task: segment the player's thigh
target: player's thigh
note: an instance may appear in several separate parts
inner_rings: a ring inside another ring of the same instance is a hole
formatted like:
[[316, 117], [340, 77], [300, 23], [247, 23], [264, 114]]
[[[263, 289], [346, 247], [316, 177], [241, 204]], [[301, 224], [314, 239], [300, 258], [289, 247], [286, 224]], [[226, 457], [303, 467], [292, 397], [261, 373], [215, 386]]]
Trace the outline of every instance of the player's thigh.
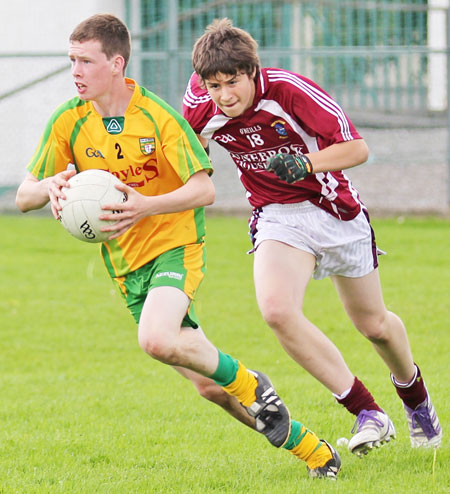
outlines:
[[349, 316], [357, 328], [364, 333], [380, 323], [386, 317], [386, 308], [384, 303], [378, 269], [376, 269], [366, 275], [356, 278], [337, 276], [333, 276], [332, 280], [335, 286], [346, 311]]
[[315, 256], [310, 253], [291, 246], [279, 241], [269, 240], [265, 240], [258, 247], [254, 254], [254, 278], [256, 294], [260, 306], [271, 300], [276, 300], [281, 304], [295, 304], [300, 307], [304, 296], [306, 287], [310, 281], [315, 264]]
[[[205, 266], [204, 244], [193, 244], [176, 248], [166, 252], [137, 270], [129, 274], [123, 279], [117, 279], [122, 294], [126, 300], [127, 306], [138, 324], [145, 328], [158, 327], [162, 324], [167, 324], [167, 320], [176, 321], [178, 331], [181, 324], [195, 328], [199, 327], [199, 322], [195, 313], [193, 300], [204, 276]], [[179, 310], [185, 310], [186, 301], [188, 306], [181, 323], [179, 319]], [[174, 308], [167, 310], [164, 304], [168, 300], [168, 305]], [[145, 319], [142, 314], [145, 305]]]
[[162, 333], [165, 337], [170, 338], [176, 337], [180, 332], [183, 320], [188, 310], [190, 303], [190, 299], [181, 289], [171, 286], [158, 286], [151, 289], [148, 293], [143, 306], [139, 322], [139, 333], [140, 337], [145, 335], [149, 337], [158, 335]]

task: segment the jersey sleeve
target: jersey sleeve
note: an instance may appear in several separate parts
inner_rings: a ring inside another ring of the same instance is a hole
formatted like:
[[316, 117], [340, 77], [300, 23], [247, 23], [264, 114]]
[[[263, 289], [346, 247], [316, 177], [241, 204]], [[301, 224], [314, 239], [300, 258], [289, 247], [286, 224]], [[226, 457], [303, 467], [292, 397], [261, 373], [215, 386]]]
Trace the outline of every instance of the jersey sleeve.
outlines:
[[73, 162], [73, 158], [69, 141], [65, 135], [65, 128], [63, 115], [59, 108], [49, 120], [43, 133], [37, 148], [35, 152], [27, 166], [28, 171], [40, 180], [58, 173], [65, 170], [68, 164]]
[[302, 124], [302, 128], [307, 128], [310, 134], [318, 138], [319, 142], [322, 141], [325, 146], [332, 144], [361, 138], [353, 124], [336, 101], [327, 93], [314, 82], [302, 76], [295, 74], [285, 72], [283, 76], [283, 83], [284, 89], [281, 93], [289, 113], [297, 118]]
[[180, 115], [176, 118], [170, 119], [163, 128], [163, 133], [161, 137], [162, 150], [167, 161], [172, 166], [184, 184], [193, 175], [198, 172], [204, 170], [211, 176], [213, 172], [213, 168], [210, 160], [194, 131], [185, 119]]
[[210, 109], [210, 105], [212, 104], [211, 99], [206, 89], [202, 88], [199, 83], [199, 76], [194, 72], [189, 80], [183, 99], [183, 117], [188, 121], [190, 125], [197, 134], [199, 135], [204, 125], [204, 115], [206, 111]]

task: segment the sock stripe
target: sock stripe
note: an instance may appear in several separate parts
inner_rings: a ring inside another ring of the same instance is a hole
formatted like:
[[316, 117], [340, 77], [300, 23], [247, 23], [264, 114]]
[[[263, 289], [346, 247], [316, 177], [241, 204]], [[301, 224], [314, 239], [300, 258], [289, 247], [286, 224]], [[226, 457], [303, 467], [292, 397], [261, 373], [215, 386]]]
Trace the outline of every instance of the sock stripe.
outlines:
[[414, 366], [415, 370], [413, 377], [410, 382], [406, 383], [402, 383], [398, 382], [393, 374], [391, 374], [391, 379], [393, 383], [397, 388], [401, 388], [403, 389], [411, 387], [415, 382], [418, 376], [418, 369], [416, 365]]

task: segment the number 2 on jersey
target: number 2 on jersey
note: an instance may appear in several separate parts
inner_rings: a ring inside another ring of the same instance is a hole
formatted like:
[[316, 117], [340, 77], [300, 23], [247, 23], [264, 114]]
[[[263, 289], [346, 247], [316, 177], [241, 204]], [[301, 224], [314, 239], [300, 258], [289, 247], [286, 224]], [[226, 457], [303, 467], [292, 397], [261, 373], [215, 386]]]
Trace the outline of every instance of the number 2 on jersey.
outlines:
[[121, 147], [119, 143], [117, 143], [115, 144], [115, 148], [117, 151], [117, 159], [123, 159], [124, 157], [124, 155], [122, 153]]

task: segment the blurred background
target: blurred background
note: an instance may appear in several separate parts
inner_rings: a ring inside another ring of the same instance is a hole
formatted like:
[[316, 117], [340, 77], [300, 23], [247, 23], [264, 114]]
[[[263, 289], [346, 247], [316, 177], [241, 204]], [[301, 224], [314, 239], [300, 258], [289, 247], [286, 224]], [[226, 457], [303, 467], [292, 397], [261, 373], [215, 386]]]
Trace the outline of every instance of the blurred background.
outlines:
[[[163, 98], [180, 112], [183, 94], [192, 70], [190, 56], [192, 45], [212, 20], [219, 17], [229, 17], [235, 25], [248, 30], [259, 43], [261, 61], [264, 66], [280, 67], [297, 72], [314, 80], [340, 103], [370, 147], [371, 153], [368, 163], [347, 171], [362, 198], [374, 215], [428, 214], [449, 215], [450, 193], [450, 112], [448, 103], [450, 55], [449, 44], [450, 23], [449, 0], [315, 0], [265, 1], [257, 0], [34, 0], [16, 0], [0, 2], [2, 25], [0, 52], [0, 127], [1, 148], [0, 173], [0, 209], [13, 211], [15, 193], [48, 119], [58, 105], [75, 95], [67, 53], [69, 35], [78, 23], [94, 13], [108, 12], [116, 15], [127, 23], [133, 38], [132, 58], [127, 74]], [[213, 177], [217, 190], [217, 200], [213, 208], [232, 213], [250, 210], [235, 169], [226, 152], [214, 143], [211, 155], [216, 171]]]

